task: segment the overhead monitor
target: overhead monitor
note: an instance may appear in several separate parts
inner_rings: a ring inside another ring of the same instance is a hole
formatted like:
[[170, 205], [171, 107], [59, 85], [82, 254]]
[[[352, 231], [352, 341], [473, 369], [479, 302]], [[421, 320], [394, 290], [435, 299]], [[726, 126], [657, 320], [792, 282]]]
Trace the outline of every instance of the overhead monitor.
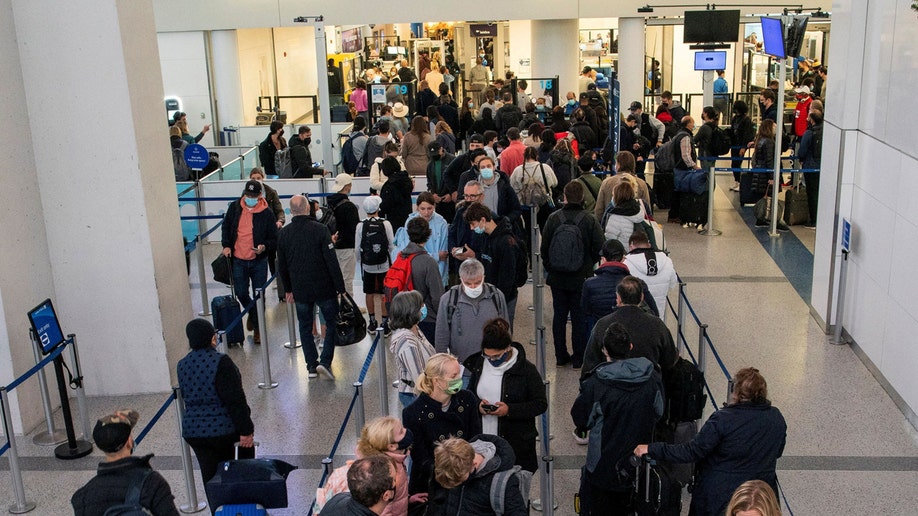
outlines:
[[51, 300], [47, 299], [27, 313], [29, 320], [44, 354], [46, 355], [52, 352], [55, 348], [63, 343], [65, 339], [59, 323]]
[[809, 15], [798, 15], [789, 17], [787, 28], [787, 37], [785, 43], [785, 50], [786, 56], [795, 57], [799, 55], [802, 47]]
[[739, 38], [739, 24], [740, 10], [706, 10], [704, 11], [685, 11], [683, 43], [705, 43], [736, 42]]
[[694, 70], [698, 71], [717, 70], [724, 70], [726, 67], [726, 51], [700, 51], [695, 53], [695, 57]]
[[781, 19], [777, 18], [761, 17], [761, 22], [764, 44], [764, 52], [776, 58], [783, 59], [786, 57], [783, 33], [783, 25]]

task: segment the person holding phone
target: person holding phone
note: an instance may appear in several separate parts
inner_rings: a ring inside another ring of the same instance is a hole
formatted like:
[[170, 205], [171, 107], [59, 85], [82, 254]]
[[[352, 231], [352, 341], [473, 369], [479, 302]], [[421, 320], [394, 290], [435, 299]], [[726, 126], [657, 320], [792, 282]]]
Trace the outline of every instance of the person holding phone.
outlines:
[[516, 464], [526, 471], [534, 472], [538, 470], [538, 460], [536, 446], [537, 431], [534, 419], [547, 410], [547, 399], [543, 382], [535, 366], [527, 360], [522, 345], [513, 341], [508, 321], [500, 318], [490, 320], [484, 327], [481, 345], [481, 353], [472, 355], [463, 364], [471, 373], [470, 390], [480, 398], [479, 411], [482, 415], [482, 430], [484, 434], [498, 435], [509, 442], [516, 456]]

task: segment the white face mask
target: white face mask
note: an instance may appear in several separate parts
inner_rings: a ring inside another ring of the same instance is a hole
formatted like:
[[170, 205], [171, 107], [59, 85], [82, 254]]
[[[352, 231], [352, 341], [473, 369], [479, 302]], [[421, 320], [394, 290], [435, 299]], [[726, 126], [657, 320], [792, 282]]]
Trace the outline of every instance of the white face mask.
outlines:
[[477, 287], [473, 288], [463, 285], [463, 288], [466, 295], [473, 299], [478, 298], [483, 292], [483, 283]]
[[323, 216], [323, 212], [322, 209], [317, 209], [315, 214], [315, 218], [318, 220], [321, 220]]

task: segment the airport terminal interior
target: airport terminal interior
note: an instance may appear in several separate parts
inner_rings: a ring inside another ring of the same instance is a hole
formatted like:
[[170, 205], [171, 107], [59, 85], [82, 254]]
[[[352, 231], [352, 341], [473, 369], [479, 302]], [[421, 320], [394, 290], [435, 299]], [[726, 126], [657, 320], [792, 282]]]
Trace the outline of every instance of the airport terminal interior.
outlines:
[[[485, 17], [460, 8], [420, 5], [410, 14], [372, 13], [364, 4], [280, 1], [227, 6], [213, 0], [186, 7], [176, 0], [101, 0], [98, 14], [43, 1], [0, 0], [0, 61], [13, 77], [0, 87], [0, 98], [25, 108], [0, 119], [0, 133], [10, 145], [6, 164], [20, 163], [23, 173], [4, 170], [0, 204], [5, 207], [0, 226], [0, 382], [17, 388], [3, 390], [5, 433], [16, 445], [0, 449], [0, 510], [45, 515], [69, 514], [71, 494], [94, 476], [102, 451], [69, 461], [54, 457], [65, 423], [53, 366], [44, 367], [51, 406], [45, 406], [37, 374], [17, 385], [41, 357], [33, 353], [26, 313], [45, 298], [53, 299], [64, 335], [77, 334], [86, 398], [67, 390], [76, 439], [100, 417], [125, 407], [139, 411], [137, 455], [155, 454], [151, 465], [166, 478], [183, 513], [209, 514], [193, 505], [207, 500], [197, 463], [184, 456], [176, 405], [171, 398], [176, 362], [189, 351], [184, 326], [193, 317], [210, 315], [210, 300], [231, 290], [214, 279], [210, 264], [221, 253], [220, 230], [201, 237], [221, 219], [228, 201], [239, 197], [272, 121], [283, 121], [287, 138], [309, 124], [315, 165], [330, 172], [326, 179], [265, 179], [280, 193], [289, 224], [289, 196], [306, 191], [321, 199], [341, 171], [341, 145], [352, 128], [347, 103], [359, 79], [369, 82], [371, 123], [383, 104], [417, 107], [419, 81], [402, 81], [398, 70], [434, 56], [447, 68], [452, 96], [478, 98], [468, 77], [477, 57], [483, 59], [491, 81], [509, 74], [528, 81], [527, 95], [561, 106], [585, 65], [601, 73], [596, 85], [624, 117], [635, 100], [652, 114], [666, 89], [699, 121], [714, 73], [694, 66], [684, 11], [711, 7], [625, 1], [617, 6], [582, 0], [571, 13], [559, 14], [556, 7], [535, 5], [530, 20], [521, 2], [506, 1]], [[918, 71], [918, 9], [894, 0], [837, 0], [818, 9], [802, 5], [763, 5], [737, 0], [740, 19], [736, 39], [702, 50], [722, 52], [731, 102], [745, 100], [759, 123], [758, 93], [783, 76], [784, 121], [793, 126], [795, 90], [807, 69], [828, 68], [818, 220], [774, 233], [757, 223], [752, 204], [741, 204], [728, 159], [718, 159], [707, 231], [668, 221], [667, 209], [653, 209], [683, 287], [670, 290], [664, 319], [684, 358], [701, 362], [709, 395], [700, 424], [728, 401], [728, 378], [743, 367], [757, 367], [768, 383], [768, 397], [787, 420], [787, 442], [777, 466], [782, 514], [914, 515], [918, 506], [918, 346], [918, 305], [912, 299], [918, 280], [908, 263], [918, 249], [918, 157], [913, 144], [918, 108], [907, 100]], [[268, 510], [271, 515], [309, 514], [324, 470], [354, 459], [360, 419], [401, 415], [394, 359], [381, 335], [335, 350], [334, 380], [309, 377], [302, 349], [288, 344], [313, 336], [292, 335], [293, 306], [278, 300], [276, 279], [265, 290], [265, 334], [225, 350], [239, 368], [254, 423], [258, 457], [277, 458], [299, 467], [287, 477], [288, 507]], [[572, 515], [587, 448], [574, 440], [570, 409], [579, 391], [581, 370], [554, 364], [551, 291], [535, 278], [519, 289], [513, 336], [533, 363], [543, 353], [550, 408], [537, 422], [542, 470], [533, 477], [530, 500], [554, 499], [553, 514]], [[168, 173], [167, 123], [175, 112], [186, 112], [190, 132], [221, 161], [203, 181], [175, 181]], [[772, 58], [762, 44], [762, 17], [809, 20], [795, 56]], [[352, 200], [359, 206], [370, 193], [366, 178], [355, 178]], [[66, 29], [37, 37], [45, 12]], [[362, 306], [362, 281], [357, 273], [353, 287]], [[691, 494], [684, 490], [682, 514], [687, 514]], [[47, 438], [49, 410], [57, 435]], [[647, 165], [647, 184], [654, 186], [653, 165]], [[376, 73], [392, 77], [373, 88]], [[61, 354], [76, 374], [68, 349]], [[427, 180], [417, 176], [415, 196]], [[543, 307], [541, 328], [533, 310]], [[781, 180], [801, 181], [799, 172]]]

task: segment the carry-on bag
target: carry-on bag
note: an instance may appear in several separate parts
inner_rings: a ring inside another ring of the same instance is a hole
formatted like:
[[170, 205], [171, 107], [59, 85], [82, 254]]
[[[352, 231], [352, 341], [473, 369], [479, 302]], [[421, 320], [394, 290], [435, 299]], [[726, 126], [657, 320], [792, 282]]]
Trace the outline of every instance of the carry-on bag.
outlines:
[[653, 183], [652, 190], [655, 195], [657, 208], [665, 210], [670, 209], [674, 186], [674, 176], [672, 171], [668, 171], [656, 170], [653, 175]]
[[666, 396], [666, 404], [664, 412], [664, 419], [673, 427], [679, 423], [700, 419], [703, 415], [703, 411], [707, 398], [704, 392], [705, 383], [704, 374], [690, 361], [680, 357], [674, 366], [665, 372], [663, 377], [664, 389]]
[[264, 507], [259, 504], [233, 504], [231, 505], [225, 505], [217, 508], [213, 516], [267, 516], [268, 514]]
[[[215, 297], [211, 302], [211, 309], [214, 326], [217, 331], [225, 331], [232, 322], [240, 316], [241, 310], [239, 303], [235, 297], [235, 292], [231, 272], [229, 275], [229, 283], [231, 291], [231, 295], [219, 296]], [[227, 341], [228, 345], [242, 345], [245, 339], [243, 324], [241, 322], [233, 327], [227, 334]], [[224, 262], [231, 269], [232, 265], [231, 258], [225, 257], [221, 255], [218, 260]]]
[[800, 225], [809, 222], [809, 208], [807, 192], [805, 185], [799, 184], [799, 185], [787, 190], [785, 196], [784, 210], [783, 214], [786, 225]]
[[238, 459], [239, 443], [236, 443], [236, 459], [219, 464], [216, 475], [207, 482], [205, 489], [211, 507], [219, 507], [233, 504], [242, 505], [258, 504], [264, 508], [287, 508], [288, 502], [286, 480], [289, 473], [298, 467], [277, 459]]
[[367, 324], [359, 308], [350, 295], [345, 292], [341, 297], [339, 304], [339, 308], [338, 319], [335, 326], [336, 336], [335, 346], [347, 346], [361, 341], [366, 337], [367, 331]]
[[681, 515], [682, 499], [682, 485], [677, 481], [668, 465], [651, 459], [647, 454], [639, 459], [635, 456], [636, 470], [633, 497], [633, 505], [637, 516], [677, 516]]
[[708, 191], [701, 194], [689, 192], [682, 192], [680, 195], [680, 210], [679, 217], [683, 223], [707, 224], [708, 206]]

